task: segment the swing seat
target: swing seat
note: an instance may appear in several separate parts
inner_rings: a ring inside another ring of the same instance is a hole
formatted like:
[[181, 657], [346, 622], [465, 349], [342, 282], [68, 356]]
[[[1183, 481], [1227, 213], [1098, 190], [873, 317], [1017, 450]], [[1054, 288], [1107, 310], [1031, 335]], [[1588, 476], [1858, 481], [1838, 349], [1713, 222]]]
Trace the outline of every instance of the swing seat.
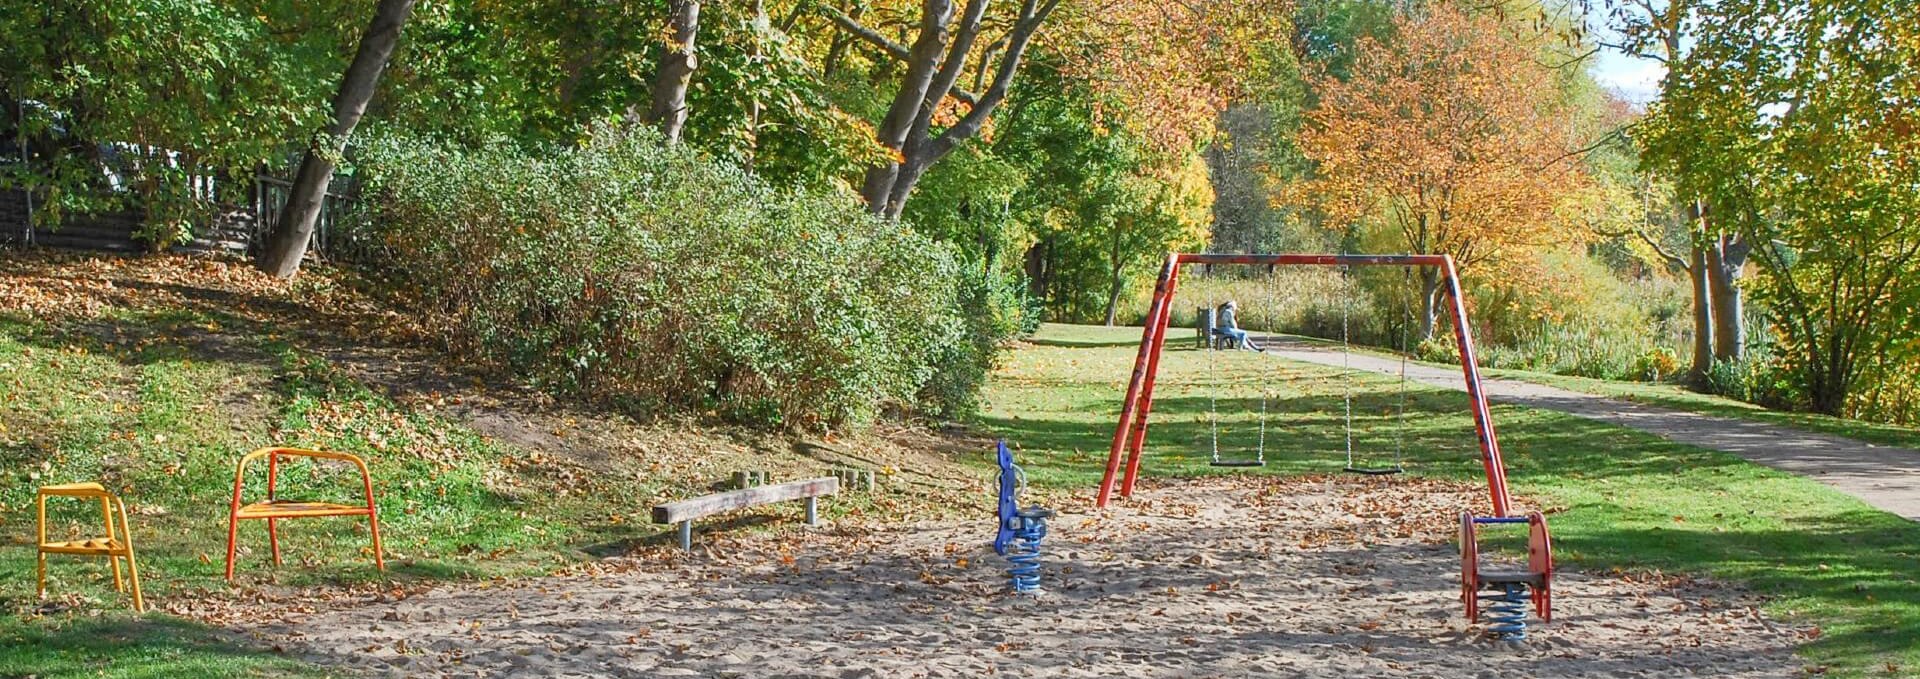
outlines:
[[1344, 468], [1344, 472], [1349, 473], [1373, 476], [1383, 476], [1400, 474], [1404, 472], [1404, 468], [1396, 465], [1392, 467], [1374, 468], [1349, 466]]
[[1216, 467], [1242, 468], [1247, 467], [1264, 467], [1266, 462], [1258, 460], [1221, 460], [1209, 462], [1209, 466]]

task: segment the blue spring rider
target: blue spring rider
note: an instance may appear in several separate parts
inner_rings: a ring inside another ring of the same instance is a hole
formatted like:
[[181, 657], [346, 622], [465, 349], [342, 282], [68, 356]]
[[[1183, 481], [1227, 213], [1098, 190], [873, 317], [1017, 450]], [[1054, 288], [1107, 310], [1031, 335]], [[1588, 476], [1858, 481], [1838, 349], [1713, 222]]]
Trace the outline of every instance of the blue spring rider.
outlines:
[[1041, 542], [1047, 533], [1046, 520], [1056, 513], [1052, 510], [1037, 506], [1023, 508], [1019, 507], [1019, 496], [1025, 485], [1024, 472], [1013, 462], [1013, 457], [1004, 440], [997, 444], [997, 459], [1000, 470], [998, 504], [998, 532], [992, 544], [996, 552], [1006, 557], [1010, 563], [1009, 572], [1013, 592], [1017, 594], [1041, 594], [1040, 579]]

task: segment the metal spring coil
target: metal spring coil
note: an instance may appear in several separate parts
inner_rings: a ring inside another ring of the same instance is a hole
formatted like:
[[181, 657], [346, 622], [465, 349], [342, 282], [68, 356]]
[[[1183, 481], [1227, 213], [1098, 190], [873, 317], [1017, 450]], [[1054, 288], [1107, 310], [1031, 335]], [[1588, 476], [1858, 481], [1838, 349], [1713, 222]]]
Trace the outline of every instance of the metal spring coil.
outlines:
[[1017, 518], [1018, 524], [1014, 531], [1014, 541], [1008, 546], [1006, 557], [1010, 563], [1009, 572], [1013, 591], [1017, 594], [1036, 594], [1040, 592], [1041, 552], [1041, 542], [1046, 534], [1046, 522], [1044, 516], [1027, 516], [1024, 512]]
[[1526, 639], [1526, 607], [1529, 601], [1527, 586], [1522, 583], [1504, 583], [1500, 592], [1492, 594], [1480, 594], [1479, 599], [1490, 602], [1487, 607], [1488, 631], [1500, 640], [1521, 641]]

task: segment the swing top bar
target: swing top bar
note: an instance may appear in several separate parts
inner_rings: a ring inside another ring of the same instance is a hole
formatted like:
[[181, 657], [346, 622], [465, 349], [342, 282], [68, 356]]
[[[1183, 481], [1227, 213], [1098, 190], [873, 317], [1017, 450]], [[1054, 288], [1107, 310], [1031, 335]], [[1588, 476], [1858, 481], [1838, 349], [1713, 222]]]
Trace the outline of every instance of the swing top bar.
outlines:
[[1504, 464], [1479, 373], [1473, 340], [1456, 266], [1449, 255], [1308, 254], [1304, 253], [1254, 254], [1213, 253], [1169, 253], [1154, 291], [1133, 372], [1123, 401], [1102, 483], [1096, 499], [1099, 506], [1106, 507], [1121, 475], [1120, 495], [1131, 496], [1147, 433], [1147, 420], [1152, 408], [1154, 382], [1166, 336], [1181, 264], [1307, 265], [1312, 266], [1418, 266], [1439, 268], [1441, 288], [1449, 298], [1446, 310], [1451, 318], [1488, 484], [1492, 516], [1510, 516]]
[[1453, 266], [1448, 255], [1361, 255], [1339, 254], [1244, 254], [1222, 253], [1174, 253], [1173, 258], [1177, 264], [1243, 264], [1345, 266], [1428, 266], [1441, 267], [1451, 274]]

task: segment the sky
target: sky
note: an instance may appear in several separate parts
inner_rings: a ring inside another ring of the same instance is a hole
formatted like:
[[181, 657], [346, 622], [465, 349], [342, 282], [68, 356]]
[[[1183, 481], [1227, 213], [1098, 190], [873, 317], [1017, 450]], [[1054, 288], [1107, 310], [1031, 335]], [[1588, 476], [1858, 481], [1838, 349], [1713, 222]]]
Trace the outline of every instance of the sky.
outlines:
[[1617, 92], [1625, 99], [1637, 105], [1643, 106], [1655, 99], [1658, 93], [1659, 81], [1665, 74], [1665, 67], [1657, 61], [1627, 56], [1616, 50], [1603, 49], [1589, 67], [1589, 71], [1601, 85]]
[[[1602, 48], [1588, 68], [1590, 73], [1601, 85], [1613, 90], [1632, 103], [1643, 106], [1657, 97], [1659, 82], [1665, 73], [1665, 68], [1659, 61], [1629, 56], [1612, 48]], [[1587, 23], [1592, 35], [1608, 42], [1617, 42], [1617, 33], [1606, 28], [1605, 2], [1592, 2], [1589, 8]]]

